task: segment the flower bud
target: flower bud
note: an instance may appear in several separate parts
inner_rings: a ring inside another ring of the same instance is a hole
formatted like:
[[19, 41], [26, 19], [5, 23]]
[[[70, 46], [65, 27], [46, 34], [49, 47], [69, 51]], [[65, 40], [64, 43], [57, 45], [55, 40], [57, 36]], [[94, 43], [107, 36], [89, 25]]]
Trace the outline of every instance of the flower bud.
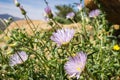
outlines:
[[120, 28], [120, 26], [116, 24], [116, 25], [113, 26], [113, 27], [115, 30], [119, 30]]
[[49, 18], [53, 18], [53, 15], [51, 10], [49, 6], [48, 6], [44, 9], [46, 13]]
[[33, 54], [31, 56], [30, 54], [30, 59], [35, 59], [36, 56]]
[[11, 17], [8, 18], [9, 21], [13, 21], [13, 18]]
[[19, 6], [19, 7], [21, 11], [22, 15], [26, 15], [26, 12], [22, 6]]
[[53, 22], [48, 22], [49, 25], [53, 26]]
[[14, 2], [17, 8], [18, 6], [19, 8], [20, 4], [17, 0], [14, 0]]

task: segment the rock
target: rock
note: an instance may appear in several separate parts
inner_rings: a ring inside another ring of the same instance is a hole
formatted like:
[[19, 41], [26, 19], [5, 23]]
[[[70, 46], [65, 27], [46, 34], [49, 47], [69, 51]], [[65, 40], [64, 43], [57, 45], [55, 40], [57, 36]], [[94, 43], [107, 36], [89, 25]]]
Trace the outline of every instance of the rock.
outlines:
[[[120, 24], [120, 0], [98, 0], [102, 7], [103, 11], [107, 12], [106, 13], [106, 19], [110, 22], [116, 24]], [[94, 0], [85, 0], [85, 3], [86, 7], [87, 7], [91, 10], [98, 8], [99, 7], [95, 4]]]

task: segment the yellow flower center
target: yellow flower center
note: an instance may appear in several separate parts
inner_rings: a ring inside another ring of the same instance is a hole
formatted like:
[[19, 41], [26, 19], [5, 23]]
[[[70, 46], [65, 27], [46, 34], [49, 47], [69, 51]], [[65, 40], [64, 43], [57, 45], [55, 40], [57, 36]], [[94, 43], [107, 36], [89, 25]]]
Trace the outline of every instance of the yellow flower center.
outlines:
[[64, 42], [61, 44], [66, 45], [68, 44], [68, 42]]
[[75, 52], [74, 54], [73, 52], [72, 57], [76, 56]]
[[82, 71], [82, 70], [81, 66], [80, 68], [81, 64], [80, 62], [79, 65], [76, 66], [76, 70], [80, 72]]
[[77, 71], [81, 71], [81, 68], [79, 67], [76, 68]]

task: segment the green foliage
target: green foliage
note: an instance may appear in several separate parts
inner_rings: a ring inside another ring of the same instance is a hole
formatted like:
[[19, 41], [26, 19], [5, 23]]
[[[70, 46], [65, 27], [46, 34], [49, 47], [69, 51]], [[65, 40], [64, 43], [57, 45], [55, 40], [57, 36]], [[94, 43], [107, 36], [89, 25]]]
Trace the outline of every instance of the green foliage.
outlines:
[[56, 15], [62, 18], [66, 18], [67, 13], [72, 12], [74, 12], [74, 10], [72, 6], [73, 5], [56, 5], [55, 8], [56, 8], [58, 12], [56, 12]]
[[73, 19], [77, 22], [80, 21], [80, 16], [78, 14], [80, 13], [74, 9], [75, 6], [68, 4], [70, 5], [56, 5], [55, 7], [57, 10], [56, 14], [57, 16], [55, 18], [56, 21], [62, 24], [68, 24], [72, 23], [72, 21], [67, 19], [66, 20], [66, 15], [71, 12], [74, 12], [75, 14], [75, 18]]
[[[109, 26], [107, 21], [105, 19], [105, 15], [102, 13], [99, 15], [95, 17], [90, 18], [88, 15], [90, 14], [83, 11], [85, 10], [82, 10], [77, 13], [80, 19], [78, 19], [80, 24], [80, 26], [76, 24], [74, 18], [73, 20], [76, 32], [74, 36], [70, 42], [68, 44], [58, 47], [55, 42], [53, 42], [50, 38], [54, 32], [55, 32], [62, 27], [55, 22], [57, 21], [50, 21], [54, 24], [51, 25], [51, 29], [47, 31], [37, 31], [30, 26], [33, 32], [32, 31], [31, 35], [27, 33], [25, 29], [15, 29], [10, 32], [9, 31], [10, 36], [6, 36], [10, 38], [6, 41], [6, 46], [9, 47], [5, 49], [1, 48], [0, 51], [0, 79], [11, 80], [67, 80], [69, 79], [67, 74], [65, 71], [64, 66], [69, 57], [78, 52], [82, 51], [86, 53], [87, 55], [87, 62], [85, 68], [80, 75], [80, 79], [78, 80], [115, 80], [119, 79], [120, 75], [120, 67], [119, 69], [120, 61], [120, 46], [114, 48], [118, 48], [118, 50], [114, 50], [113, 48], [117, 43], [116, 39], [113, 39], [114, 35], [113, 36], [114, 28], [110, 26]], [[10, 66], [9, 63], [10, 57], [11, 55], [16, 53], [18, 51], [24, 51], [27, 53], [28, 57], [27, 61], [24, 62], [20, 64], [16, 64], [15, 66]], [[60, 7], [58, 7], [59, 9], [65, 13], [64, 10], [66, 10], [66, 8], [64, 9]], [[60, 13], [58, 19], [61, 15], [61, 17], [63, 16], [61, 12]], [[60, 21], [63, 21], [62, 24], [65, 21], [60, 18]], [[9, 54], [7, 53], [11, 50], [13, 50]], [[76, 79], [74, 77], [70, 79]]]
[[70, 24], [72, 22], [64, 18], [62, 18], [57, 16], [57, 17], [54, 18], [56, 21], [62, 24]]

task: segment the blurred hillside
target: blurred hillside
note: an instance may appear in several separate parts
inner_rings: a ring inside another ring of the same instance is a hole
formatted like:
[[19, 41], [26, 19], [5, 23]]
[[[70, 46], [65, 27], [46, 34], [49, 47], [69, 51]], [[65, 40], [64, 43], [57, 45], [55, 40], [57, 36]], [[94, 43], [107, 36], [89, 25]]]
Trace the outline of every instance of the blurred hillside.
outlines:
[[10, 18], [14, 19], [12, 20], [14, 21], [22, 20], [22, 18], [17, 17], [7, 14], [0, 14], [0, 32], [5, 30], [8, 25], [6, 24], [8, 19]]
[[0, 14], [0, 18], [3, 19], [8, 19], [10, 16], [13, 20], [17, 21], [15, 20], [21, 20], [23, 18], [16, 17], [12, 15], [8, 14]]

